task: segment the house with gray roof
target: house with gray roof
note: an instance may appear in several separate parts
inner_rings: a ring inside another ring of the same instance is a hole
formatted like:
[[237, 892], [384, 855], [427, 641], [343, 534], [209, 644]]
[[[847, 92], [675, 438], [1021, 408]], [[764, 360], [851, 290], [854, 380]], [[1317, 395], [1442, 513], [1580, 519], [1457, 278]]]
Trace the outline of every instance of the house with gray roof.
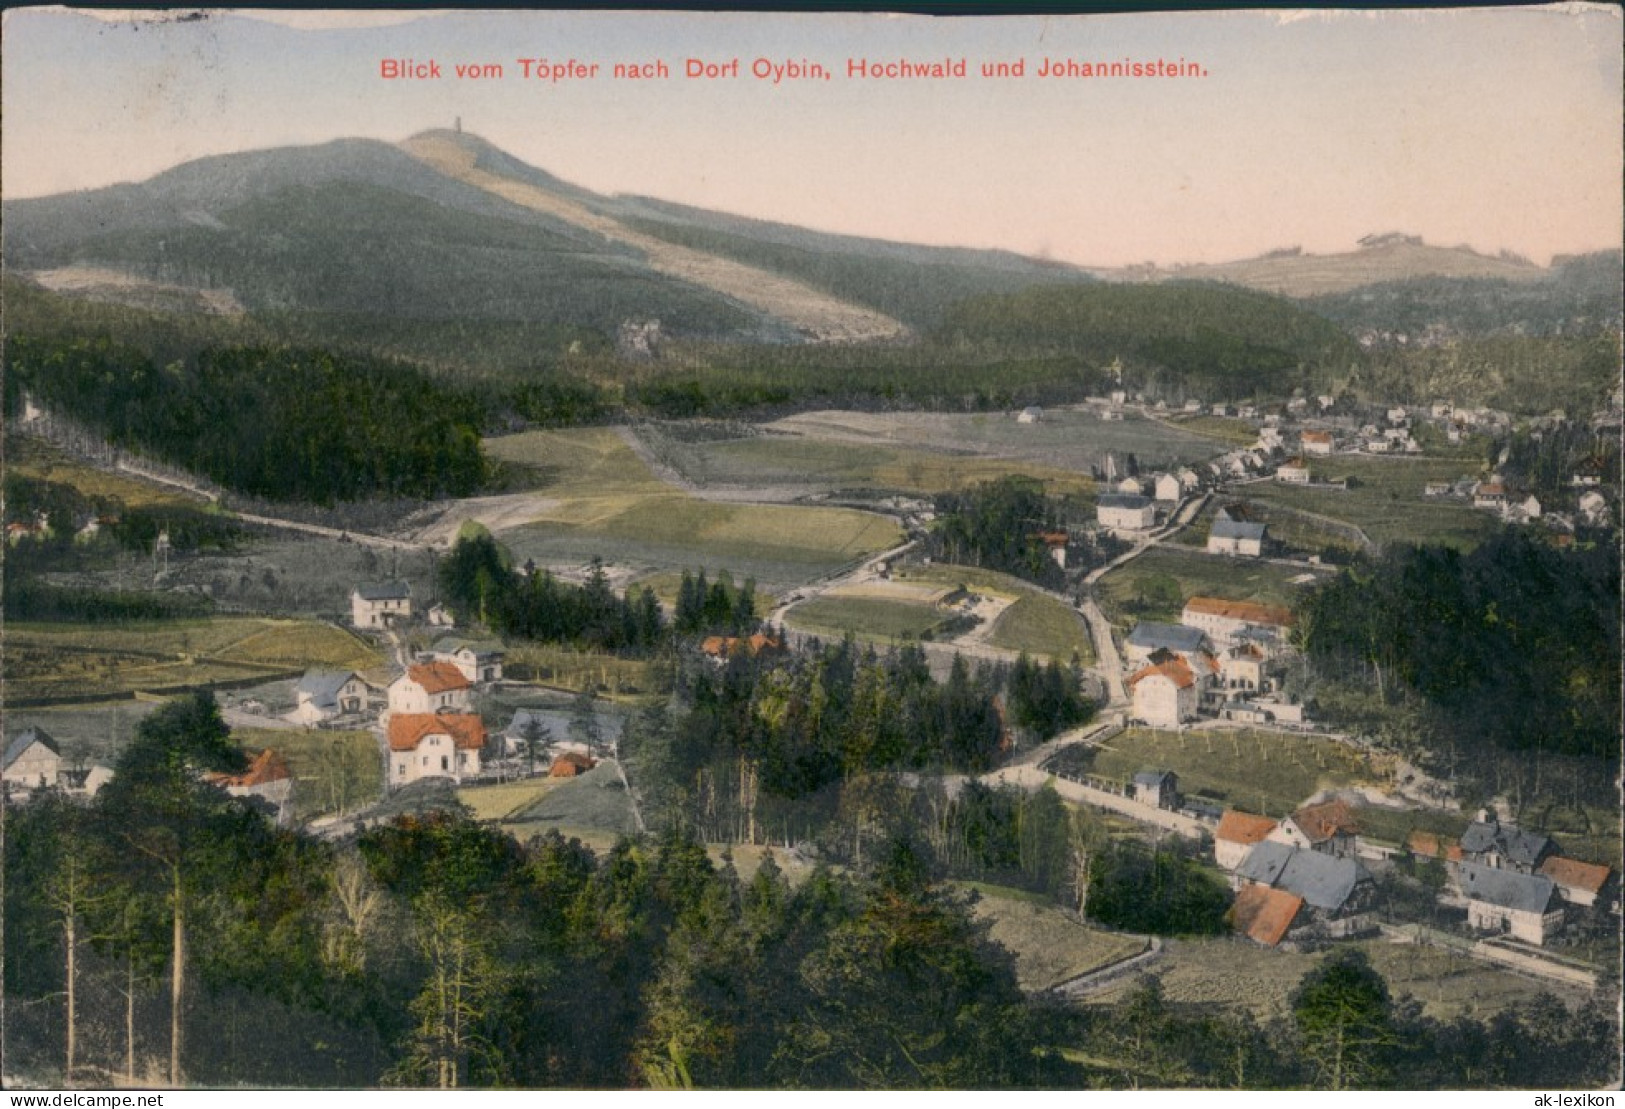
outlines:
[[494, 640], [480, 640], [451, 636], [447, 636], [435, 641], [430, 651], [430, 657], [438, 661], [448, 662], [456, 666], [471, 683], [500, 681], [502, 675], [502, 663], [506, 651], [501, 642]]
[[1212, 523], [1206, 549], [1210, 553], [1237, 555], [1251, 557], [1261, 557], [1265, 531], [1265, 524], [1232, 519], [1221, 510]]
[[401, 580], [379, 583], [362, 583], [351, 591], [352, 625], [359, 629], [381, 629], [389, 622], [411, 618], [410, 585]]
[[310, 727], [341, 715], [358, 714], [367, 709], [369, 686], [353, 671], [309, 670], [300, 680], [295, 689], [296, 705], [287, 718]]
[[1097, 519], [1102, 528], [1137, 531], [1149, 529], [1155, 525], [1155, 503], [1147, 497], [1131, 494], [1102, 494], [1097, 499]]
[[1159, 809], [1177, 810], [1179, 806], [1178, 779], [1174, 771], [1161, 769], [1146, 769], [1135, 774], [1132, 782], [1135, 800]]
[[1249, 851], [1234, 874], [1234, 887], [1239, 890], [1251, 884], [1285, 891], [1301, 898], [1309, 912], [1316, 933], [1329, 938], [1340, 938], [1368, 931], [1375, 927], [1373, 878], [1357, 860], [1334, 856], [1265, 839]]
[[1527, 874], [1535, 873], [1546, 858], [1556, 853], [1556, 845], [1547, 836], [1524, 830], [1514, 825], [1501, 823], [1492, 812], [1480, 812], [1479, 819], [1468, 826], [1460, 841], [1464, 861], [1496, 869], [1508, 869]]
[[1464, 861], [1457, 867], [1456, 882], [1468, 903], [1468, 923], [1471, 928], [1503, 934], [1541, 946], [1562, 928], [1564, 913], [1555, 882], [1542, 874], [1530, 874]]
[[1132, 663], [1144, 663], [1156, 650], [1167, 650], [1180, 655], [1188, 655], [1207, 649], [1207, 637], [1200, 629], [1186, 626], [1144, 621], [1136, 625], [1126, 641], [1128, 659]]
[[18, 734], [6, 747], [0, 766], [0, 781], [28, 789], [42, 789], [57, 785], [62, 769], [61, 752], [55, 740], [41, 728], [30, 727]]

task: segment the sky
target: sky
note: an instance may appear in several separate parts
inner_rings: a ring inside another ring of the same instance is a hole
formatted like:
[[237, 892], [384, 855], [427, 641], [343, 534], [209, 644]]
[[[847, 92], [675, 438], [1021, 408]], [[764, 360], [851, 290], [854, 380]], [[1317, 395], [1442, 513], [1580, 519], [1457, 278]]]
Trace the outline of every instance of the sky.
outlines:
[[[455, 121], [527, 162], [598, 192], [640, 194], [809, 227], [909, 242], [1001, 248], [1090, 266], [1219, 262], [1295, 245], [1313, 254], [1349, 250], [1366, 234], [1400, 231], [1439, 245], [1515, 251], [1545, 265], [1553, 255], [1620, 246], [1622, 235], [1622, 19], [1617, 6], [1384, 12], [1235, 12], [1026, 17], [558, 12], [218, 12], [188, 20], [40, 8], [5, 11], [0, 76], [0, 186], [8, 200], [144, 179], [186, 160], [224, 152], [361, 137], [393, 142]], [[1041, 77], [1040, 68], [1066, 62], [1186, 62], [1203, 77]], [[848, 61], [965, 60], [965, 78], [927, 79], [848, 76]], [[596, 77], [524, 78], [520, 58], [599, 65]], [[439, 78], [384, 79], [381, 62], [392, 57], [439, 65]], [[775, 80], [751, 74], [756, 64], [822, 66], [829, 79]], [[613, 65], [662, 61], [671, 77], [616, 80]], [[688, 59], [721, 65], [738, 58], [739, 77], [687, 78]], [[456, 63], [500, 64], [501, 78], [457, 78]], [[982, 76], [981, 65], [1021, 61], [1022, 76]]]

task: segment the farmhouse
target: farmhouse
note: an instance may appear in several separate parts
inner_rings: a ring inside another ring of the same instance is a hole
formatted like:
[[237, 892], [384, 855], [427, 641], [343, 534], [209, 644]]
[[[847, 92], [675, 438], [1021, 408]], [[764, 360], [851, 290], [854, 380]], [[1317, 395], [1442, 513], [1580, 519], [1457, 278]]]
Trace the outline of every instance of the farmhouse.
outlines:
[[1334, 800], [1301, 808], [1282, 820], [1268, 838], [1272, 842], [1344, 858], [1351, 856], [1355, 853], [1358, 825], [1351, 809], [1345, 802]]
[[1502, 933], [1541, 946], [1562, 927], [1564, 914], [1555, 883], [1546, 876], [1494, 868], [1464, 861], [1457, 869], [1457, 882], [1468, 903], [1468, 925], [1475, 929]]
[[1462, 861], [1462, 853], [1459, 843], [1439, 835], [1421, 830], [1412, 830], [1405, 844], [1412, 856], [1437, 859], [1454, 863]]
[[449, 712], [465, 712], [469, 710], [470, 682], [453, 663], [437, 661], [411, 666], [388, 687], [389, 711], [393, 713], [415, 714]]
[[1477, 485], [1473, 492], [1473, 507], [1478, 508], [1499, 511], [1507, 505], [1507, 492], [1504, 486], [1497, 482], [1485, 482]]
[[486, 742], [486, 730], [480, 717], [470, 714], [434, 714], [400, 713], [391, 716], [388, 727], [390, 788], [395, 788], [423, 778], [449, 777], [460, 782], [464, 776], [478, 775], [481, 765], [481, 754]]
[[1314, 455], [1329, 455], [1333, 452], [1334, 442], [1333, 434], [1329, 431], [1313, 430], [1305, 430], [1301, 436], [1301, 449], [1305, 454]]
[[1289, 892], [1262, 885], [1248, 885], [1238, 892], [1229, 914], [1232, 925], [1236, 931], [1265, 946], [1276, 946], [1282, 941], [1299, 917], [1304, 905], [1304, 899]]
[[1181, 657], [1169, 655], [1164, 660], [1140, 670], [1127, 680], [1133, 703], [1133, 716], [1151, 726], [1172, 728], [1196, 717], [1201, 695], [1198, 679], [1189, 664]]
[[1234, 601], [1205, 597], [1192, 597], [1182, 610], [1181, 623], [1202, 630], [1219, 648], [1226, 649], [1245, 640], [1256, 642], [1266, 648], [1284, 642], [1293, 622], [1291, 611], [1282, 607], [1243, 601]]
[[1174, 625], [1152, 622], [1142, 622], [1137, 624], [1126, 641], [1127, 657], [1131, 663], [1144, 663], [1159, 649], [1182, 655], [1186, 655], [1205, 650], [1207, 646], [1207, 638], [1200, 629], [1183, 625]]
[[205, 779], [235, 797], [254, 797], [262, 799], [278, 809], [278, 823], [285, 823], [290, 814], [289, 808], [294, 782], [293, 774], [281, 755], [273, 749], [267, 748], [255, 757], [244, 772], [237, 774], [212, 773], [205, 775]]
[[352, 625], [359, 629], [376, 629], [385, 627], [389, 621], [408, 619], [411, 615], [410, 587], [407, 582], [394, 581], [390, 582], [359, 585], [350, 593]]
[[1155, 525], [1155, 511], [1154, 502], [1144, 496], [1128, 494], [1105, 494], [1097, 498], [1097, 518], [1102, 527], [1121, 530], [1147, 530]]
[[1177, 502], [1182, 495], [1184, 488], [1183, 484], [1178, 476], [1166, 473], [1155, 475], [1153, 483], [1155, 500], [1162, 502]]
[[60, 750], [55, 740], [41, 728], [31, 727], [18, 734], [6, 747], [3, 761], [0, 765], [0, 781], [31, 789], [42, 789], [56, 785], [62, 770], [62, 760]]
[[432, 659], [454, 665], [470, 683], [492, 682], [501, 680], [504, 649], [500, 642], [488, 640], [473, 640], [456, 637], [443, 637], [433, 644], [430, 653]]
[[1612, 873], [1607, 866], [1586, 863], [1559, 856], [1548, 857], [1541, 865], [1538, 873], [1554, 882], [1562, 899], [1567, 902], [1582, 907], [1594, 906]]
[[1276, 471], [1276, 477], [1278, 481], [1291, 484], [1306, 485], [1310, 483], [1310, 469], [1302, 457], [1293, 457], [1283, 462]]
[[1270, 818], [1228, 808], [1222, 815], [1215, 833], [1215, 861], [1220, 868], [1229, 871], [1234, 871], [1254, 846], [1265, 840], [1276, 827], [1276, 822]]
[[1302, 898], [1309, 912], [1309, 921], [1319, 933], [1331, 938], [1341, 938], [1369, 930], [1376, 925], [1370, 909], [1374, 896], [1374, 884], [1370, 873], [1356, 861], [1266, 840], [1252, 849], [1235, 872], [1235, 888], [1240, 891], [1251, 885], [1259, 885], [1288, 892]]
[[1222, 508], [1213, 521], [1207, 543], [1207, 551], [1211, 553], [1256, 557], [1261, 556], [1265, 531], [1265, 524], [1233, 520]]
[[1548, 837], [1521, 829], [1514, 825], [1500, 823], [1494, 814], [1486, 810], [1480, 812], [1478, 820], [1468, 826], [1461, 837], [1460, 844], [1464, 862], [1494, 869], [1508, 869], [1527, 874], [1534, 873], [1547, 858], [1556, 853], [1556, 846]]
[[312, 670], [306, 672], [296, 687], [296, 707], [287, 717], [301, 724], [312, 726], [340, 715], [356, 714], [365, 710], [368, 702], [368, 686], [354, 671], [330, 671]]

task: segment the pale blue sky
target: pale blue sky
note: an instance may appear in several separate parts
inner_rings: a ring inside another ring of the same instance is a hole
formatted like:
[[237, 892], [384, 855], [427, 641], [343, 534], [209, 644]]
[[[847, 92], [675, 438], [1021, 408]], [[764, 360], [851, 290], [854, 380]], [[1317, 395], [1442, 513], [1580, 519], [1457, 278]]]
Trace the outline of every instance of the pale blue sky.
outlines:
[[[190, 22], [118, 22], [59, 9], [7, 11], [3, 47], [3, 190], [14, 198], [140, 179], [203, 154], [359, 136], [393, 141], [454, 120], [525, 160], [596, 191], [637, 193], [819, 228], [909, 241], [1000, 247], [1087, 264], [1227, 260], [1294, 243], [1316, 253], [1348, 249], [1363, 234], [1401, 229], [1440, 244], [1513, 249], [1538, 260], [1621, 242], [1621, 21], [1617, 8], [1306, 14], [1259, 12], [980, 18], [644, 13], [442, 13], [384, 26], [326, 26], [307, 12], [267, 20], [227, 14]], [[1111, 59], [1195, 59], [1209, 70], [1205, 80], [1043, 80], [1032, 74], [1043, 58]], [[846, 79], [846, 58], [967, 58], [973, 76], [960, 82]], [[734, 81], [615, 82], [611, 64], [659, 57], [680, 75], [684, 58], [740, 59], [745, 75]], [[747, 75], [754, 58], [815, 60], [835, 73], [833, 80], [775, 86]], [[599, 61], [598, 79], [548, 84], [518, 77], [518, 57]], [[381, 81], [377, 64], [385, 56], [440, 61], [441, 81]], [[474, 83], [450, 77], [455, 61], [503, 62], [505, 80]], [[1025, 59], [1029, 76], [1011, 81], [975, 78], [978, 62]]]

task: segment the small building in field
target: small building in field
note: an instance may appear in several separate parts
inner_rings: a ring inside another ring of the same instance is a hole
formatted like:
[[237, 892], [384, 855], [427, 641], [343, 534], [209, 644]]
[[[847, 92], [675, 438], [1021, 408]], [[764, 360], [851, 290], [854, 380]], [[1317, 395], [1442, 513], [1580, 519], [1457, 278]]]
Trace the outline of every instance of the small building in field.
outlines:
[[1331, 431], [1317, 430], [1305, 430], [1301, 436], [1301, 448], [1305, 455], [1319, 455], [1323, 456], [1332, 454], [1334, 447], [1334, 437]]
[[1178, 777], [1172, 770], [1148, 769], [1135, 774], [1132, 782], [1135, 800], [1160, 809], [1177, 810], [1179, 806]]
[[1151, 529], [1155, 524], [1155, 506], [1153, 501], [1141, 495], [1123, 494], [1104, 494], [1097, 498], [1097, 518], [1101, 526], [1107, 529], [1137, 531]]
[[1604, 865], [1587, 863], [1559, 856], [1552, 856], [1545, 859], [1538, 870], [1539, 874], [1550, 879], [1556, 885], [1559, 895], [1565, 902], [1582, 907], [1593, 907], [1611, 878], [1611, 869]]
[[1468, 926], [1474, 929], [1502, 934], [1536, 945], [1543, 945], [1562, 928], [1564, 914], [1556, 884], [1545, 875], [1522, 873], [1464, 861], [1457, 867], [1457, 883], [1468, 904]]
[[28, 789], [41, 789], [57, 786], [63, 767], [60, 749], [56, 741], [42, 728], [30, 727], [21, 732], [6, 746], [3, 763], [0, 763], [0, 781]]
[[1314, 805], [1302, 807], [1281, 821], [1269, 837], [1270, 841], [1339, 857], [1350, 857], [1354, 855], [1359, 827], [1353, 811], [1347, 803], [1339, 800], [1331, 800]]
[[429, 655], [435, 661], [452, 664], [470, 683], [487, 683], [501, 680], [505, 650], [501, 642], [490, 640], [476, 640], [457, 637], [444, 637], [434, 642]]
[[479, 774], [487, 736], [483, 722], [477, 715], [462, 713], [440, 714], [399, 713], [391, 715], [388, 726], [389, 762], [389, 788], [394, 789], [419, 779], [437, 777], [458, 780]]
[[1505, 486], [1498, 482], [1486, 482], [1478, 484], [1473, 493], [1473, 507], [1478, 508], [1499, 511], [1505, 507], [1508, 501], [1508, 495]]
[[1215, 833], [1215, 861], [1220, 868], [1229, 871], [1234, 871], [1254, 846], [1266, 840], [1276, 827], [1276, 821], [1267, 817], [1227, 808], [1222, 815]]
[[1033, 424], [1041, 421], [1043, 416], [1042, 409], [1037, 406], [1027, 406], [1017, 416], [1017, 422], [1021, 424]]
[[1276, 479], [1281, 482], [1291, 484], [1306, 485], [1310, 483], [1311, 478], [1309, 466], [1302, 457], [1293, 457], [1281, 463], [1276, 472]]
[[1251, 557], [1261, 557], [1266, 528], [1265, 524], [1233, 519], [1221, 509], [1212, 523], [1207, 543], [1207, 552], [1212, 553]]
[[357, 585], [350, 595], [352, 625], [358, 629], [371, 630], [384, 628], [388, 623], [409, 619], [412, 613], [409, 583], [401, 581]]
[[353, 671], [330, 671], [312, 670], [306, 672], [295, 687], [296, 706], [287, 718], [307, 726], [312, 726], [341, 715], [359, 714], [367, 708], [369, 691], [366, 683]]
[[388, 687], [389, 712], [411, 714], [461, 712], [469, 711], [471, 684], [458, 667], [450, 662], [436, 661], [412, 665]]

